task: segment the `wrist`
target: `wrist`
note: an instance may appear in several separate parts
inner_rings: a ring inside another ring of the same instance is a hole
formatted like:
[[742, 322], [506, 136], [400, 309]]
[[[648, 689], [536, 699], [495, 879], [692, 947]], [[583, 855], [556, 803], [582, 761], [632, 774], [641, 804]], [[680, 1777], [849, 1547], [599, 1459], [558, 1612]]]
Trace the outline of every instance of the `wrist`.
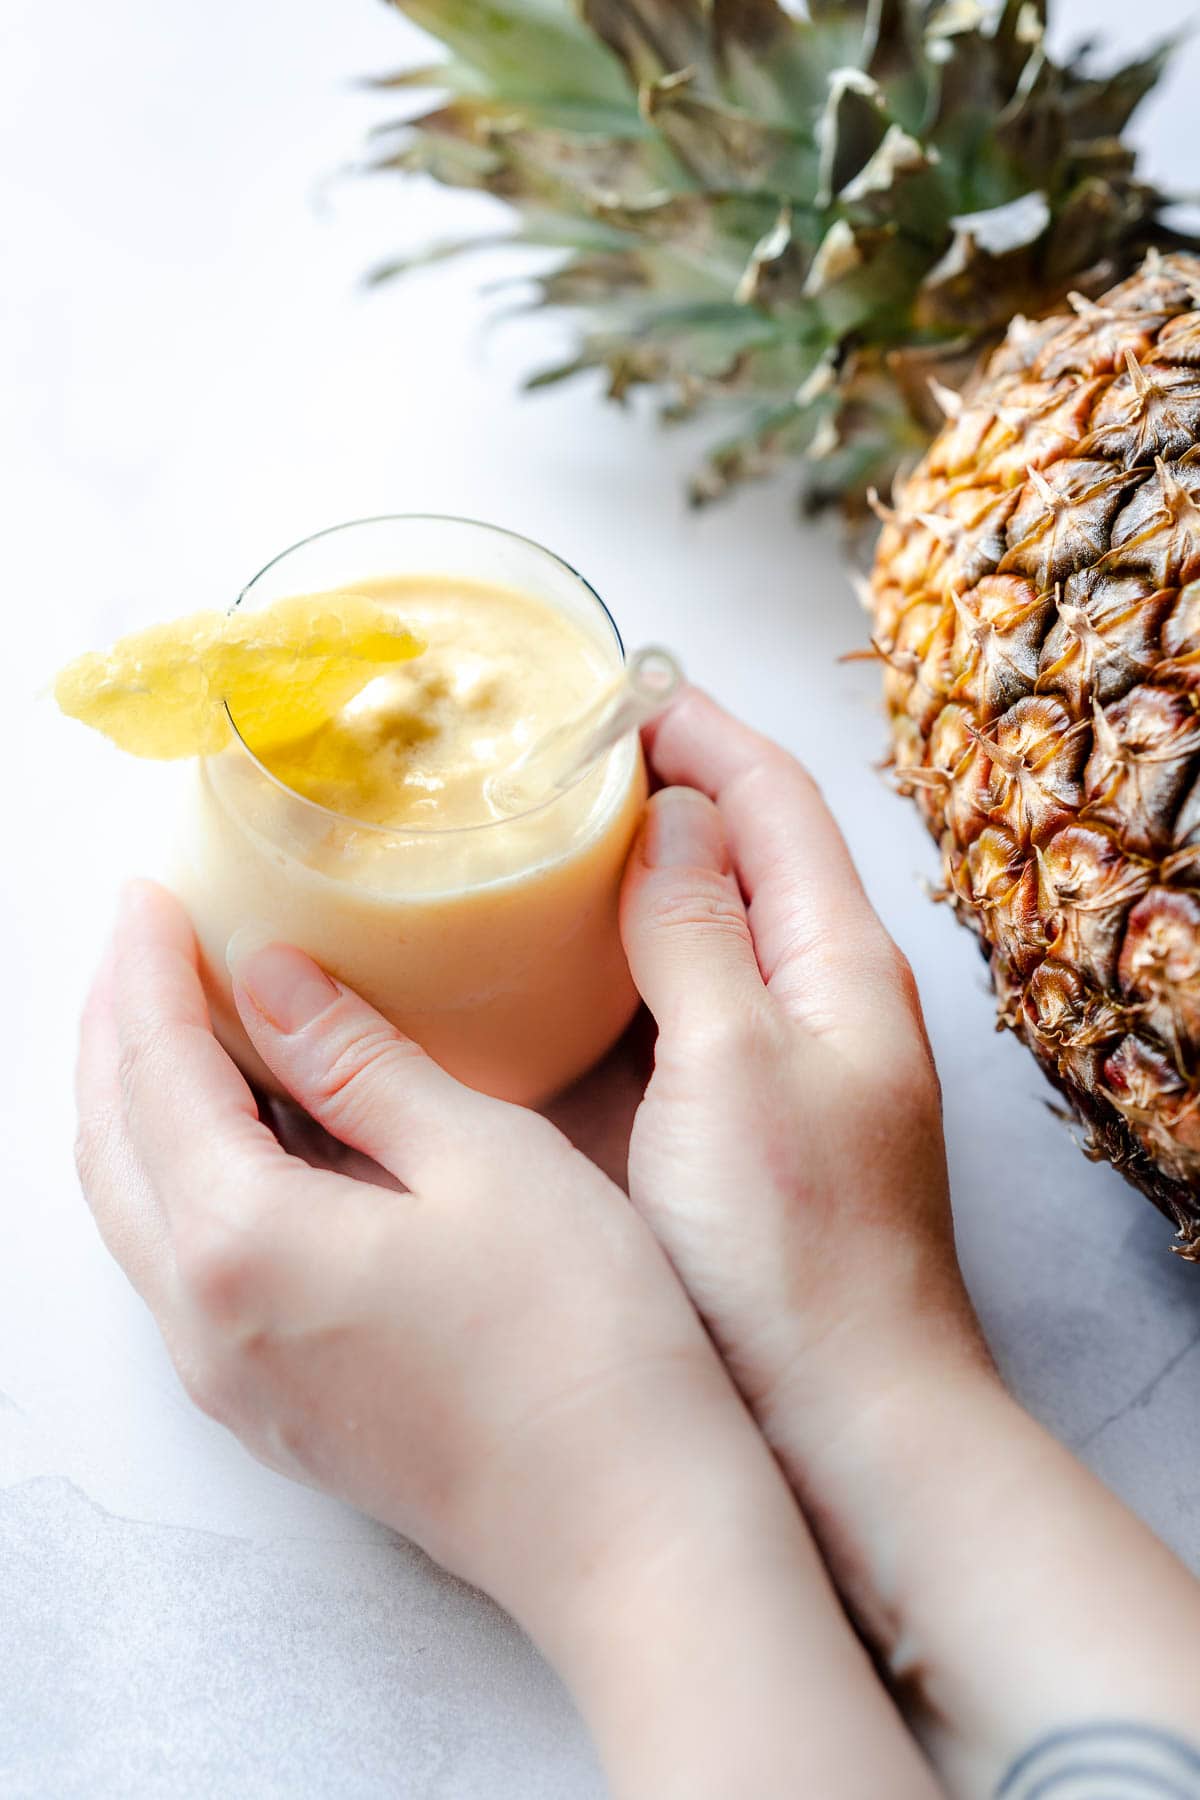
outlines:
[[806, 1430], [793, 1434], [779, 1453], [839, 1588], [866, 1638], [907, 1698], [927, 1749], [953, 1792], [991, 1792], [1020, 1751], [1057, 1727], [1103, 1716], [1145, 1718], [1177, 1732], [1195, 1721], [1195, 1648], [1200, 1639], [1200, 1599], [1167, 1549], [1010, 1395], [991, 1366], [979, 1359], [914, 1356], [895, 1380], [882, 1381], [820, 1446]]
[[786, 1330], [775, 1334], [770, 1362], [761, 1367], [750, 1402], [766, 1438], [785, 1467], [794, 1490], [807, 1487], [829, 1460], [875, 1461], [912, 1427], [935, 1434], [946, 1415], [945, 1397], [953, 1393], [1005, 1392], [951, 1250], [943, 1267], [930, 1267], [927, 1258], [915, 1257], [910, 1280], [898, 1255], [883, 1292], [870, 1291], [858, 1307], [845, 1306], [814, 1335], [799, 1309], [788, 1318]]
[[1029, 1421], [1002, 1382], [972, 1315], [964, 1319], [947, 1314], [933, 1321], [909, 1318], [891, 1332], [881, 1329], [845, 1352], [830, 1344], [820, 1366], [810, 1357], [799, 1362], [770, 1390], [759, 1413], [760, 1422], [821, 1549], [826, 1564], [850, 1612], [873, 1649], [889, 1664], [904, 1633], [907, 1602], [905, 1570], [923, 1567], [923, 1557], [907, 1546], [925, 1546], [936, 1555], [941, 1505], [947, 1490], [962, 1490], [964, 1476], [984, 1485], [992, 1469], [1002, 1469], [1013, 1431]]
[[706, 1343], [698, 1339], [696, 1349], [650, 1364], [636, 1362], [586, 1386], [505, 1439], [490, 1456], [478, 1456], [469, 1484], [455, 1495], [446, 1542], [431, 1548], [435, 1557], [490, 1594], [541, 1643], [566, 1633], [594, 1587], [652, 1560], [670, 1539], [687, 1482], [696, 1478], [690, 1460], [703, 1467], [715, 1443], [723, 1441], [725, 1412], [738, 1408]]
[[542, 1576], [505, 1601], [567, 1684], [594, 1733], [614, 1795], [696, 1800], [743, 1792], [768, 1800], [810, 1791], [873, 1795], [885, 1789], [898, 1800], [924, 1800], [934, 1789], [841, 1609], [807, 1528], [759, 1433], [721, 1376], [712, 1395], [681, 1399], [657, 1421], [654, 1443], [607, 1445], [615, 1474], [581, 1506], [567, 1565], [543, 1559]]

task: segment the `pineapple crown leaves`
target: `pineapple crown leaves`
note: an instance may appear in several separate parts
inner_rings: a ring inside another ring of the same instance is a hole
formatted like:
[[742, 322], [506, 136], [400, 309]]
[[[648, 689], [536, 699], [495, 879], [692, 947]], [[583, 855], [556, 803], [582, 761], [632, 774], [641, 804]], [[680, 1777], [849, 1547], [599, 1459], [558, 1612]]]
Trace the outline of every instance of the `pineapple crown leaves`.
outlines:
[[[810, 0], [804, 16], [768, 0], [392, 0], [445, 48], [442, 60], [383, 79], [384, 87], [437, 93], [437, 102], [381, 129], [374, 169], [424, 173], [447, 185], [492, 193], [521, 215], [508, 241], [558, 252], [557, 264], [533, 278], [533, 306], [578, 308], [583, 323], [575, 356], [533, 378], [534, 387], [597, 368], [615, 399], [642, 384], [658, 387], [667, 419], [719, 408], [730, 429], [694, 482], [694, 497], [706, 500], [792, 456], [805, 459], [809, 498], [860, 498], [920, 450], [941, 416], [934, 389], [954, 389], [1017, 311], [1038, 312], [1072, 289], [1093, 293], [1129, 268], [1151, 243], [1179, 242], [1160, 220], [1167, 198], [1139, 180], [1122, 130], [1164, 69], [1172, 44], [1103, 76], [1092, 73], [1086, 48], [1057, 63], [1046, 49], [1044, 0]], [[441, 258], [497, 239], [493, 236], [433, 246]], [[379, 280], [411, 265], [397, 261], [375, 271]]]

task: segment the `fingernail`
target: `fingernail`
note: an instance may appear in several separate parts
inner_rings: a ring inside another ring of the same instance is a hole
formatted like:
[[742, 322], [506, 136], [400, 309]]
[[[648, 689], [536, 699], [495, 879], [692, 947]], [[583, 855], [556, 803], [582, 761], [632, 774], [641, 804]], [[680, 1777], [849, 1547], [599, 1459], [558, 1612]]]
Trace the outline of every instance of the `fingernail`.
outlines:
[[237, 931], [227, 944], [226, 961], [234, 980], [246, 993], [256, 1008], [277, 1030], [286, 1035], [298, 1032], [325, 1011], [339, 994], [339, 988], [307, 955], [290, 945], [268, 940], [260, 927], [248, 926]]
[[649, 805], [643, 839], [643, 858], [650, 868], [697, 867], [725, 872], [729, 865], [724, 835], [719, 814], [712, 802], [695, 790], [684, 788], [668, 788], [656, 795]]

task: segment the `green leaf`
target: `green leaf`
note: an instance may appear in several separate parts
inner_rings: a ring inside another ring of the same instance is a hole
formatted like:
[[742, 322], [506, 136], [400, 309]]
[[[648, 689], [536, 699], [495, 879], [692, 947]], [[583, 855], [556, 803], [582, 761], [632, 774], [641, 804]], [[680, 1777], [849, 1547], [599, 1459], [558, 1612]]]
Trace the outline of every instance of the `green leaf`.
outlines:
[[774, 0], [712, 0], [711, 13], [713, 39], [719, 64], [723, 65], [735, 50], [758, 63], [768, 60], [791, 42], [796, 36], [795, 20]]
[[612, 295], [627, 297], [645, 285], [647, 278], [636, 251], [627, 250], [580, 255], [549, 274], [538, 278], [537, 284], [543, 303], [552, 306], [598, 305]]
[[694, 184], [707, 189], [766, 193], [810, 203], [816, 187], [818, 162], [816, 150], [810, 135], [765, 124], [749, 114], [693, 91], [690, 82], [663, 79], [645, 91], [644, 108], [647, 118], [658, 128]]
[[501, 161], [487, 148], [469, 139], [436, 129], [410, 131], [401, 147], [367, 164], [371, 172], [395, 172], [426, 175], [448, 186], [495, 192], [505, 198], [513, 195]]
[[391, 0], [398, 10], [450, 48], [461, 63], [476, 70], [501, 91], [545, 92], [617, 104], [630, 98], [622, 71], [600, 40], [585, 27], [567, 0]]
[[809, 1], [809, 23], [804, 31], [805, 56], [825, 89], [836, 71], [851, 68], [864, 69], [876, 45], [878, 18], [870, 6], [857, 0], [818, 0], [815, 5]]
[[819, 155], [816, 205], [824, 208], [866, 164], [883, 141], [889, 124], [882, 92], [872, 78], [859, 69], [838, 71], [830, 81], [828, 98], [816, 128]]
[[[722, 487], [795, 454], [814, 463], [817, 493], [888, 471], [932, 428], [926, 373], [953, 385], [1014, 310], [1033, 311], [1102, 264], [1124, 270], [1147, 242], [1170, 242], [1160, 194], [1139, 180], [1122, 128], [1167, 61], [1167, 44], [1108, 74], [1093, 74], [1086, 47], [1059, 61], [1045, 45], [1046, 0], [810, 0], [807, 13], [783, 0], [394, 0], [445, 47], [446, 58], [384, 76], [380, 85], [402, 94], [433, 86], [441, 101], [417, 119], [379, 128], [375, 167], [425, 172], [450, 186], [482, 190], [512, 205], [520, 222], [504, 243], [558, 253], [522, 282], [532, 307], [566, 308], [582, 321], [577, 353], [537, 379], [543, 384], [594, 367], [615, 399], [654, 384], [668, 416], [711, 408], [737, 416], [739, 432], [717, 452], [708, 481]], [[498, 241], [483, 233], [383, 266], [376, 280]]]
[[506, 232], [446, 240], [429, 246], [422, 251], [395, 258], [376, 265], [364, 277], [365, 286], [372, 287], [382, 285], [400, 276], [454, 260], [465, 254], [512, 246], [522, 241], [518, 234]]
[[1136, 228], [1144, 213], [1144, 191], [1135, 184], [1117, 185], [1110, 181], [1093, 178], [1081, 181], [1057, 213], [1042, 262], [1042, 275], [1052, 288], [1066, 285], [1070, 277], [1118, 251], [1130, 229]]
[[1012, 96], [1031, 53], [1044, 43], [1047, 20], [1046, 0], [1005, 0], [992, 37], [998, 75], [998, 93], [1005, 102]]
[[813, 256], [813, 244], [798, 237], [791, 207], [785, 206], [771, 228], [754, 246], [735, 290], [735, 297], [739, 303], [770, 311], [796, 306], [804, 297], [805, 287]]
[[404, 90], [428, 88], [458, 92], [468, 91], [466, 84], [470, 83], [470, 91], [484, 91], [477, 72], [468, 69], [463, 65], [445, 62], [406, 67], [382, 76], [364, 78], [360, 85], [370, 90]]
[[[1040, 47], [1031, 54], [1013, 96], [997, 119], [986, 145], [988, 165], [992, 173], [996, 202], [1005, 190], [1011, 195], [1014, 175], [1018, 186], [1047, 185], [1060, 162], [1068, 140], [1063, 104], [1063, 76]], [[981, 194], [979, 205], [989, 203]]]
[[769, 125], [793, 127], [811, 121], [824, 99], [827, 72], [813, 58], [810, 24], [788, 15], [772, 0], [713, 0], [713, 30], [721, 93], [726, 100]]
[[770, 477], [785, 459], [802, 454], [811, 444], [821, 424], [822, 408], [799, 406], [793, 399], [779, 405], [757, 408], [745, 417], [738, 432], [715, 447], [689, 485], [689, 496], [693, 504], [701, 507], [725, 496], [736, 484]]
[[1106, 78], [1081, 82], [1069, 92], [1065, 101], [1066, 120], [1072, 136], [1079, 139], [1119, 137], [1135, 110], [1158, 83], [1183, 40], [1181, 36], [1163, 41], [1145, 57], [1121, 68]]
[[953, 199], [944, 176], [942, 160], [932, 148], [925, 148], [893, 123], [867, 164], [836, 195], [838, 213], [855, 227], [893, 224], [902, 234], [924, 245], [929, 255], [940, 255], [948, 240]]
[[581, 0], [581, 17], [623, 65], [635, 90], [683, 69], [694, 70], [698, 84], [711, 89], [714, 81], [713, 58], [714, 45], [708, 9], [701, 0]]
[[[655, 201], [641, 207], [603, 208], [602, 217], [613, 226], [641, 239], [641, 252], [657, 286], [683, 292], [697, 282], [706, 290], [715, 285], [727, 298], [733, 295], [745, 271], [747, 243], [763, 236], [776, 216], [778, 203], [768, 197], [694, 194]], [[813, 221], [794, 215], [793, 230], [809, 227]]]
[[901, 341], [911, 331], [910, 299], [928, 263], [928, 249], [905, 236], [892, 224], [880, 227], [854, 227], [841, 218], [831, 226], [816, 255], [804, 290], [831, 341], [862, 333], [877, 342]]

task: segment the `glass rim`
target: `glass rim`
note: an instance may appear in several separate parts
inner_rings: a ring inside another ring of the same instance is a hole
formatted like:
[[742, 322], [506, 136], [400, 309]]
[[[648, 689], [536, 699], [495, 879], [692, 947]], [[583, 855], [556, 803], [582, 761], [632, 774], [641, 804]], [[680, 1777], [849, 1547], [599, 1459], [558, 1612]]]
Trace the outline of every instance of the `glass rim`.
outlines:
[[[274, 555], [246, 582], [228, 609], [231, 614], [241, 606], [257, 583], [288, 557], [325, 538], [372, 525], [423, 523], [464, 527], [483, 534], [508, 539], [559, 567], [585, 591], [607, 622], [622, 667], [627, 659], [624, 642], [613, 614], [591, 582], [565, 558], [525, 534], [465, 515], [416, 512], [396, 514], [374, 514], [327, 526], [309, 534]], [[290, 786], [265, 764], [243, 737], [226, 700], [221, 703], [236, 746], [271, 785], [311, 813], [342, 827], [394, 837], [458, 837], [518, 823], [541, 815], [579, 788], [597, 769], [585, 768], [573, 781], [530, 808], [467, 825], [449, 826], [382, 822], [364, 819], [326, 806]], [[606, 768], [621, 745], [615, 745], [599, 767]]]

